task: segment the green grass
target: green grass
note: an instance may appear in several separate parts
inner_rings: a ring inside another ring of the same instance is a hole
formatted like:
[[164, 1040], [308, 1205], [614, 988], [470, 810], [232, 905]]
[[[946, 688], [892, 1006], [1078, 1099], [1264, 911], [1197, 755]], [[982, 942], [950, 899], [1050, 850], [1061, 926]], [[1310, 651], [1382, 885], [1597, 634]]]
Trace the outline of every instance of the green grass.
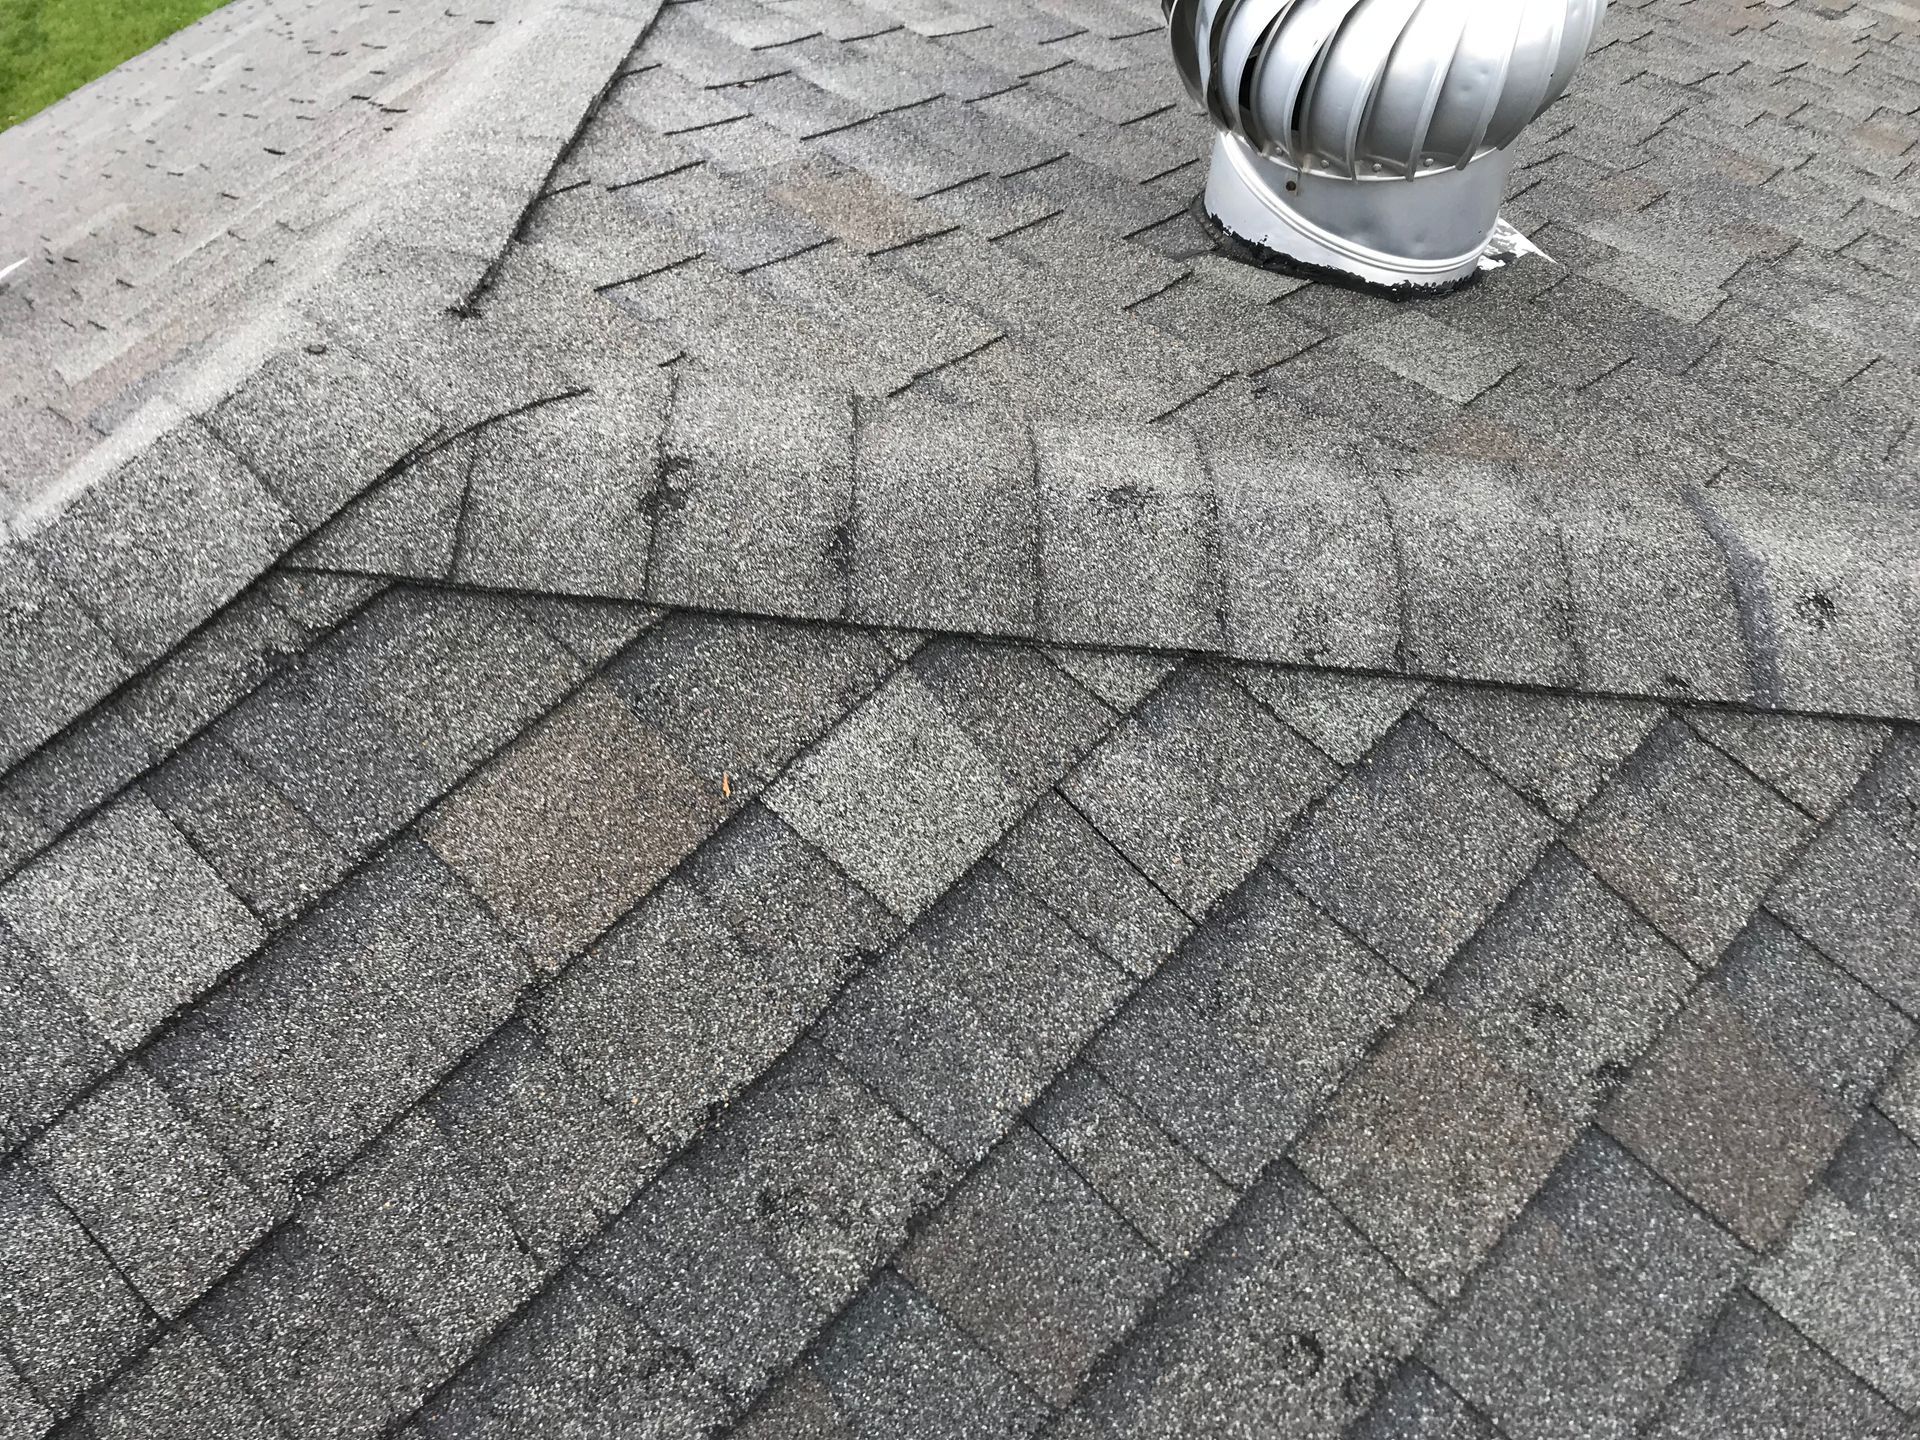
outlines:
[[0, 0], [0, 130], [23, 120], [73, 90], [218, 7], [225, 0]]

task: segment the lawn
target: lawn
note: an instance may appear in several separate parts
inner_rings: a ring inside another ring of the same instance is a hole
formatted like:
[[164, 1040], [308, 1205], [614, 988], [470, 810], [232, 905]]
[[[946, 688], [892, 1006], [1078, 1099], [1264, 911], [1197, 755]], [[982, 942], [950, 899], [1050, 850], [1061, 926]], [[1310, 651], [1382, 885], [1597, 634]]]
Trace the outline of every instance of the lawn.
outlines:
[[224, 0], [0, 0], [0, 129], [12, 125], [218, 7]]

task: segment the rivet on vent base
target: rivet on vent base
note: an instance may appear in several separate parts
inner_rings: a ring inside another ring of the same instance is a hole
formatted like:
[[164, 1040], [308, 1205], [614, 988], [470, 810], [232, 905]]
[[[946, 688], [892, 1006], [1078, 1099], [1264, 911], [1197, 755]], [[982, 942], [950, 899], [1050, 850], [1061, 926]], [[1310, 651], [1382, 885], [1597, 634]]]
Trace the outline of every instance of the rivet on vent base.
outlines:
[[1205, 104], [1218, 130], [1204, 206], [1215, 223], [1259, 253], [1392, 289], [1449, 287], [1473, 276], [1494, 232], [1512, 162], [1509, 148], [1528, 124], [1565, 91], [1605, 11], [1605, 0], [1168, 0], [1167, 13], [1175, 61], [1191, 93]]

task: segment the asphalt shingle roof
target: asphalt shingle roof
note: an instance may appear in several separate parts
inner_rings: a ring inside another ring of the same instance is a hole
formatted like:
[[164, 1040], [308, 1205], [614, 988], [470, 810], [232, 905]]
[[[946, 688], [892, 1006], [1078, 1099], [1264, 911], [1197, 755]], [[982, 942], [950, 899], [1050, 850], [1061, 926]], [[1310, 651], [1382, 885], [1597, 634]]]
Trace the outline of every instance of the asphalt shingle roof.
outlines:
[[[1158, 7], [1114, 0], [598, 0], [441, 15], [236, 4], [0, 141], [33, 268], [0, 292], [10, 431], [61, 434], [9, 468], [0, 556], [0, 1435], [123, 1437], [1025, 1437], [1904, 1437], [1920, 1415], [1920, 547], [1914, 543], [1917, 34], [1902, 4], [1619, 5], [1574, 91], [1525, 140], [1508, 215], [1546, 249], [1448, 297], [1399, 304], [1239, 265], [1190, 216], [1206, 131], [1167, 63]], [[221, 309], [200, 266], [125, 238], [238, 230]], [[154, 159], [79, 163], [129, 111], [152, 114]]]

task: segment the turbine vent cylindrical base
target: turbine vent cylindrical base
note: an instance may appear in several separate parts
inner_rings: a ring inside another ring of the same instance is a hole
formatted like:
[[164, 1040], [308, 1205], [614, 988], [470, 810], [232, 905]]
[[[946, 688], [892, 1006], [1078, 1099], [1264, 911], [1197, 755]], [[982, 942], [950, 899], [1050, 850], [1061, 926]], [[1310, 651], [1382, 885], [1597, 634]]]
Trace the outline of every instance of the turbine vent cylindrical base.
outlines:
[[1489, 154], [1473, 166], [1407, 178], [1355, 181], [1312, 173], [1263, 156], [1235, 134], [1217, 134], [1204, 201], [1206, 212], [1229, 235], [1261, 252], [1312, 270], [1331, 271], [1387, 288], [1446, 288], [1472, 277], [1494, 231], [1512, 165], [1506, 153]]

